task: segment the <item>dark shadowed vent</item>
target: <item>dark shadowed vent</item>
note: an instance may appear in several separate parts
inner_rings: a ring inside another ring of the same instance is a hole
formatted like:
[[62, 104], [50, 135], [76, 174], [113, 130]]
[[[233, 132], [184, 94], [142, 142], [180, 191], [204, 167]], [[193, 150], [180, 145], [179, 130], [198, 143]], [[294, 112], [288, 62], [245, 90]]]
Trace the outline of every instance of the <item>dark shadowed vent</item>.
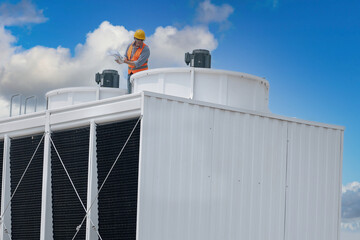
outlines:
[[[140, 140], [140, 123], [139, 123], [125, 149], [99, 195], [99, 231], [102, 239], [133, 240], [136, 239], [137, 192], [138, 186], [139, 138]], [[100, 187], [112, 165], [126, 141], [137, 121], [137, 119], [112, 124], [97, 126], [97, 148], [98, 170], [98, 184]]]
[[[36, 240], [40, 239], [41, 209], [42, 178], [43, 148], [43, 140], [30, 165], [11, 202], [11, 219], [12, 223], [11, 228], [13, 240], [21, 240], [25, 239], [30, 240]], [[28, 137], [11, 140], [10, 155], [11, 192], [13, 194], [19, 181], [34, 153], [43, 135], [37, 135]]]
[[[3, 162], [3, 157], [4, 145], [4, 141], [2, 140], [0, 140], [0, 180], [2, 180], [2, 176]], [[0, 185], [0, 200], [1, 198], [2, 189], [2, 185], [1, 183]], [[1, 211], [1, 205], [0, 207], [0, 213]], [[2, 181], [0, 182], [2, 183]]]
[[[53, 220], [53, 233], [54, 239], [72, 239], [76, 232], [76, 228], [81, 222], [85, 215], [85, 211], [78, 198], [70, 182], [53, 146], [51, 147], [52, 188]], [[85, 207], [86, 207], [87, 183], [88, 164], [89, 144], [89, 127], [79, 129], [52, 133], [51, 137], [60, 156], [76, 188]], [[85, 239], [85, 234], [86, 224], [83, 224], [75, 239]]]

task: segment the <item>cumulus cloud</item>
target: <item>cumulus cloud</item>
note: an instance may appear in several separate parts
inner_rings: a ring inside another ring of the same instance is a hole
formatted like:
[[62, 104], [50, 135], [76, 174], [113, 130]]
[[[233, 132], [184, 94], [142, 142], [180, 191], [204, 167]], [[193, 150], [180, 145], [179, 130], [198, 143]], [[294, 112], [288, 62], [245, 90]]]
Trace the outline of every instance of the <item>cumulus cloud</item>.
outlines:
[[[21, 93], [24, 97], [34, 95], [39, 96], [39, 104], [44, 103], [45, 99], [44, 96], [47, 91], [59, 88], [78, 86], [86, 86], [95, 85], [94, 77], [96, 72], [100, 72], [105, 69], [114, 69], [119, 71], [121, 81], [120, 85], [125, 88], [125, 84], [127, 65], [119, 65], [114, 62], [113, 58], [107, 55], [108, 50], [117, 50], [124, 53], [128, 44], [132, 41], [134, 32], [126, 29], [122, 26], [115, 26], [105, 20], [98, 28], [87, 34], [85, 43], [76, 45], [75, 56], [71, 56], [70, 49], [61, 47], [53, 48], [38, 46], [25, 50], [16, 45], [16, 40], [11, 33], [0, 27], [0, 49], [8, 54], [0, 55], [0, 96], [3, 100], [0, 104], [0, 117], [8, 116], [9, 109], [3, 109], [9, 104], [3, 99], [10, 99], [11, 95], [17, 93]], [[186, 66], [184, 62], [184, 53], [197, 48], [203, 48], [213, 50], [217, 47], [217, 42], [215, 38], [206, 27], [186, 27], [182, 29], [178, 29], [174, 27], [158, 27], [154, 34], [149, 34], [146, 43], [150, 46], [151, 52], [149, 63], [149, 68]]]
[[210, 33], [208, 29], [204, 27], [186, 27], [180, 30], [171, 26], [166, 27], [158, 27], [153, 35], [149, 37], [149, 43], [151, 50], [151, 55], [150, 66], [155, 68], [160, 67], [166, 67], [185, 66], [184, 59], [185, 53], [200, 48], [207, 49], [210, 51], [214, 50], [217, 46], [217, 42], [212, 33]]
[[358, 182], [352, 182], [347, 185], [342, 187], [342, 211], [341, 215], [342, 217], [342, 221], [341, 226], [343, 230], [360, 231], [360, 183]]
[[132, 37], [133, 33], [120, 26], [114, 26], [105, 21], [95, 30], [87, 35], [86, 43], [77, 45], [76, 54], [73, 58], [69, 49], [60, 46], [56, 48], [49, 48], [41, 46], [37, 46], [25, 51], [13, 52], [6, 62], [1, 66], [0, 91], [1, 96], [8, 98], [13, 94], [18, 93], [25, 95], [38, 95], [43, 96], [46, 91], [56, 88], [75, 86], [87, 86], [94, 82], [94, 77], [95, 73], [107, 68], [115, 68], [121, 71], [124, 66], [120, 66], [115, 63], [112, 58], [106, 55], [107, 50], [112, 49], [117, 49], [124, 50]]
[[8, 3], [4, 3], [0, 5], [0, 25], [7, 26], [21, 25], [33, 23], [41, 23], [47, 21], [47, 19], [43, 14], [43, 10], [37, 10], [35, 5], [33, 5], [30, 1], [26, 0], [23, 0], [18, 3], [14, 5]]
[[351, 192], [359, 192], [360, 190], [360, 183], [355, 181], [355, 182], [350, 183], [345, 186], [342, 186], [342, 193]]
[[343, 187], [342, 202], [342, 219], [360, 218], [360, 183], [358, 182], [353, 182]]
[[199, 22], [206, 24], [213, 23], [213, 22], [218, 23], [228, 23], [228, 17], [234, 12], [234, 8], [228, 4], [224, 4], [220, 6], [217, 6], [211, 3], [210, 0], [205, 0], [204, 2], [200, 3], [197, 9], [197, 15], [196, 20]]
[[11, 33], [4, 28], [5, 27], [0, 26], [0, 53], [1, 51], [0, 58], [0, 79], [1, 77], [2, 71], [4, 70], [3, 67], [4, 65], [14, 53], [15, 52], [17, 48], [12, 46], [16, 41], [16, 39], [15, 37], [11, 35]]
[[342, 229], [353, 231], [360, 231], [360, 218], [356, 218], [346, 219], [348, 218], [344, 219], [343, 217], [341, 224]]
[[[1, 97], [0, 98], [0, 118], [2, 117], [9, 116], [9, 102], [8, 100], [4, 99]], [[4, 111], [7, 109], [8, 111]]]

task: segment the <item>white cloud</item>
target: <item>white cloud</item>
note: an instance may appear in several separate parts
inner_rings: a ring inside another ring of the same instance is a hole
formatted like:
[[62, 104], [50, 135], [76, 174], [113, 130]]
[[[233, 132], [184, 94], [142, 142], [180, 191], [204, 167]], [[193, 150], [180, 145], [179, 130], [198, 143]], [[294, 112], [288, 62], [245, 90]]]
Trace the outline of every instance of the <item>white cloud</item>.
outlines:
[[[357, 231], [358, 233], [358, 238], [360, 235], [360, 183], [358, 182], [352, 182], [342, 187], [342, 207], [341, 205], [342, 211], [341, 216], [342, 218], [341, 223], [341, 227], [343, 231], [351, 231], [349, 232]], [[350, 236], [351, 233], [347, 234]]]
[[7, 3], [4, 3], [0, 5], [0, 25], [7, 26], [21, 25], [33, 23], [40, 23], [44, 22], [48, 19], [44, 17], [43, 12], [42, 10], [37, 10], [35, 6], [31, 3], [31, 1], [26, 0], [22, 0], [22, 1], [15, 5]]
[[[108, 50], [115, 49], [124, 53], [128, 44], [132, 41], [134, 32], [126, 29], [122, 26], [115, 26], [104, 20], [97, 29], [87, 34], [86, 41], [82, 44], [78, 44], [75, 50], [75, 56], [71, 56], [70, 49], [64, 48], [60, 46], [56, 48], [50, 48], [41, 46], [37, 46], [27, 50], [20, 49], [22, 47], [15, 46], [16, 42], [15, 38], [3, 28], [0, 27], [0, 49], [7, 54], [0, 56], [0, 97], [4, 98], [0, 103], [0, 117], [4, 116], [8, 116], [8, 104], [4, 99], [10, 99], [11, 95], [21, 93], [24, 97], [34, 95], [38, 96], [40, 104], [45, 102], [44, 96], [47, 91], [58, 88], [95, 85], [94, 77], [95, 73], [103, 71], [105, 69], [114, 69], [119, 71], [122, 86], [125, 86], [127, 64], [119, 65], [114, 62], [113, 58], [106, 54]], [[217, 42], [212, 33], [205, 27], [187, 27], [180, 29], [170, 27], [158, 27], [153, 35], [148, 33], [148, 37], [146, 41], [150, 48], [151, 52], [149, 63], [149, 68], [186, 66], [184, 62], [184, 53], [197, 48], [204, 48], [210, 50], [214, 50], [217, 46]]]
[[348, 191], [357, 192], [359, 192], [360, 188], [360, 183], [355, 181], [355, 182], [349, 183], [345, 186], [342, 186], [342, 193], [344, 193]]
[[204, 2], [200, 3], [197, 9], [197, 16], [196, 20], [202, 23], [207, 24], [214, 22], [218, 23], [222, 23], [227, 22], [229, 16], [234, 12], [234, 8], [227, 4], [224, 4], [220, 6], [217, 6], [211, 3], [210, 0], [205, 0]]
[[15, 37], [11, 35], [11, 33], [4, 28], [5, 27], [0, 26], [0, 53], [1, 51], [0, 58], [0, 78], [3, 68], [2, 68], [4, 65], [8, 61], [11, 56], [15, 51], [16, 49], [17, 48], [12, 46], [16, 41]]
[[356, 231], [360, 231], [360, 216], [359, 218], [355, 218], [345, 219], [343, 217], [341, 224], [341, 228], [345, 230]]
[[[4, 99], [1, 96], [0, 98], [0, 119], [4, 117], [10, 116], [9, 115], [9, 101]], [[7, 112], [4, 110], [8, 110]]]
[[186, 52], [190, 52], [194, 49], [206, 49], [210, 51], [214, 50], [217, 46], [217, 42], [212, 33], [210, 33], [208, 29], [204, 27], [186, 27], [180, 30], [171, 26], [166, 27], [158, 27], [153, 35], [148, 38], [151, 51], [151, 57], [149, 62], [149, 66], [154, 68], [161, 67], [167, 67], [186, 66], [184, 60], [184, 56]]
[[124, 66], [120, 66], [114, 62], [112, 58], [106, 55], [107, 49], [120, 49], [124, 50], [132, 35], [132, 33], [126, 30], [124, 27], [114, 26], [107, 22], [103, 22], [95, 31], [88, 34], [84, 45], [78, 45], [75, 57], [72, 57], [69, 49], [60, 46], [56, 48], [50, 48], [39, 46], [34, 47], [28, 50], [12, 54], [6, 63], [1, 66], [3, 70], [0, 81], [0, 94], [8, 97], [13, 94], [19, 92], [25, 95], [43, 95], [45, 91], [56, 88], [88, 85], [94, 82], [94, 74], [106, 68], [114, 68], [121, 71]]
[[[342, 218], [345, 219], [360, 218], [360, 183], [358, 182], [354, 182], [345, 186], [345, 188], [343, 185], [342, 196]], [[360, 228], [360, 223], [359, 226]]]

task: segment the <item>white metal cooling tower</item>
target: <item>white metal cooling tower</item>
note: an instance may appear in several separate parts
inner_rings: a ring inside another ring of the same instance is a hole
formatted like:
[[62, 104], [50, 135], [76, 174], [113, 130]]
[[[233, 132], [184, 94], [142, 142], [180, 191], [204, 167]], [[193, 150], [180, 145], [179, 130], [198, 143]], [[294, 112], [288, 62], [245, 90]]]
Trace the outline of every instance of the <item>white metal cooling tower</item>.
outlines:
[[122, 240], [296, 240], [339, 240], [343, 135], [344, 127], [279, 116], [268, 111], [269, 83], [265, 79], [243, 73], [191, 67], [147, 70], [133, 75], [133, 94], [123, 94], [124, 90], [104, 88], [71, 88], [51, 91], [47, 95], [48, 107], [45, 111], [7, 118], [0, 120], [1, 214], [0, 239], [9, 240], [117, 239]]

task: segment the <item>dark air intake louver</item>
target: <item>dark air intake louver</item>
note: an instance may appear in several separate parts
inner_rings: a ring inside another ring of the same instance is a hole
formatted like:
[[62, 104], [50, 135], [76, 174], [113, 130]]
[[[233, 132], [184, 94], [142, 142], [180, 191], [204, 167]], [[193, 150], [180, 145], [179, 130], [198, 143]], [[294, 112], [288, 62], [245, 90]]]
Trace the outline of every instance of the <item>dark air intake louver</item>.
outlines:
[[[71, 184], [53, 146], [52, 145], [51, 152], [52, 195], [53, 215], [53, 233], [54, 239], [72, 239], [76, 231], [76, 227], [80, 224], [85, 215], [85, 212]], [[52, 133], [51, 137], [68, 172], [76, 188], [85, 207], [86, 207], [87, 183], [88, 166], [89, 144], [89, 127], [79, 129]], [[86, 222], [85, 221], [75, 239], [85, 239]]]
[[[0, 178], [2, 181], [2, 177], [3, 161], [3, 156], [4, 146], [4, 142], [2, 139], [0, 142]], [[2, 188], [2, 184], [0, 184], [0, 200], [1, 198]], [[0, 207], [0, 213], [1, 211], [1, 205]]]
[[[12, 240], [40, 240], [41, 209], [42, 181], [43, 145], [44, 141], [42, 141], [28, 169], [11, 202]], [[35, 151], [43, 135], [38, 135], [29, 137], [11, 140], [10, 155], [11, 192], [13, 194], [19, 181]]]
[[[139, 143], [140, 135], [140, 123], [139, 123], [131, 138], [99, 195], [99, 231], [102, 239], [130, 240], [136, 240], [136, 235], [137, 198], [138, 186]], [[112, 124], [97, 126], [97, 148], [98, 170], [98, 184], [100, 187], [112, 165], [126, 141], [137, 121], [137, 119]]]

